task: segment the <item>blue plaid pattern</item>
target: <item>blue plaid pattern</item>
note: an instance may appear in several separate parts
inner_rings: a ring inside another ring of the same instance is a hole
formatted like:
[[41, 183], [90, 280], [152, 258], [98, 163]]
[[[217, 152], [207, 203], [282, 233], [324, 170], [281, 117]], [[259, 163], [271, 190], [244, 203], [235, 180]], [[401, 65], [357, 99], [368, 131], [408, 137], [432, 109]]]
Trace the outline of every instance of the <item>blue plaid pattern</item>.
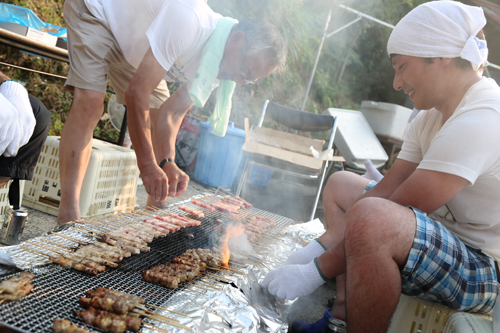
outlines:
[[364, 192], [362, 193], [364, 194], [371, 189], [377, 184], [377, 182], [373, 180], [370, 180], [370, 181], [365, 188]]
[[456, 310], [480, 313], [491, 315], [499, 290], [494, 260], [480, 251], [466, 247], [457, 237], [438, 222], [417, 209], [411, 207], [415, 213], [417, 224], [415, 239], [406, 265], [401, 273], [402, 279], [402, 294], [413, 296], [435, 302]]

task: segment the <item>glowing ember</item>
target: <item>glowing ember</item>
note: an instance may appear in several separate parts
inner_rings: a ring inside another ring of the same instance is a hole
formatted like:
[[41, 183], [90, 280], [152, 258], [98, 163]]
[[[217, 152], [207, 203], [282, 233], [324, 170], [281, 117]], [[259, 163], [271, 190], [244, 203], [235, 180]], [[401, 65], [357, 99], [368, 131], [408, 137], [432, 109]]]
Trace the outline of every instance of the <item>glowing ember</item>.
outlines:
[[245, 230], [244, 226], [243, 225], [238, 223], [239, 224], [229, 225], [226, 230], [226, 234], [222, 246], [221, 250], [222, 258], [221, 262], [223, 266], [228, 267], [228, 265], [230, 257], [230, 252], [228, 244], [230, 238], [233, 237], [235, 238], [241, 235]]

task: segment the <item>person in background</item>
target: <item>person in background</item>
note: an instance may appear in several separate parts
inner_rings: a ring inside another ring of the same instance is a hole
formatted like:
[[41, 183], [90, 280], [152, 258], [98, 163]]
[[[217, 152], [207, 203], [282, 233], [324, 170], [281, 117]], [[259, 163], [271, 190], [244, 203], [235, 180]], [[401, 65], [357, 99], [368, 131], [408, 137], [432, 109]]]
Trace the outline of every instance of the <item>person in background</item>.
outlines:
[[325, 234], [290, 256], [284, 266], [270, 272], [261, 284], [271, 293], [281, 298], [291, 299], [311, 293], [328, 279], [336, 277], [337, 297], [332, 308], [316, 323], [297, 321], [292, 324], [291, 332], [323, 332], [329, 318], [346, 319], [349, 332], [385, 332], [402, 293], [432, 301], [456, 310], [492, 315], [499, 291], [500, 218], [500, 88], [494, 80], [482, 77], [481, 67], [486, 66], [488, 50], [480, 31], [486, 23], [483, 10], [454, 1], [431, 1], [416, 7], [397, 24], [388, 40], [388, 50], [395, 73], [393, 87], [408, 94], [416, 109], [421, 110], [411, 124], [398, 157], [386, 175], [378, 183], [361, 176], [346, 172], [335, 173], [328, 183], [323, 200], [329, 227]]
[[[90, 157], [93, 130], [101, 116], [108, 77], [117, 97], [117, 102], [126, 105], [129, 131], [146, 191], [149, 195], [147, 205], [164, 208], [166, 197], [181, 195], [187, 188], [189, 177], [175, 165], [175, 139], [183, 118], [192, 105], [203, 106], [213, 89], [219, 84], [215, 109], [211, 119], [213, 133], [223, 136], [227, 127], [235, 83], [252, 83], [276, 70], [283, 71], [286, 59], [286, 42], [275, 26], [263, 19], [249, 18], [240, 22], [213, 12], [203, 0], [67, 0], [64, 5], [64, 16], [67, 21], [70, 67], [66, 85], [74, 90], [73, 103], [62, 133], [60, 151], [61, 200], [58, 223], [80, 219], [79, 197], [84, 175]], [[170, 97], [165, 81], [183, 83]]]
[[42, 148], [49, 132], [51, 119], [50, 114], [46, 107], [35, 97], [28, 94], [27, 90], [19, 83], [12, 80], [0, 71], [0, 187], [4, 186], [10, 179], [27, 180], [31, 180]]

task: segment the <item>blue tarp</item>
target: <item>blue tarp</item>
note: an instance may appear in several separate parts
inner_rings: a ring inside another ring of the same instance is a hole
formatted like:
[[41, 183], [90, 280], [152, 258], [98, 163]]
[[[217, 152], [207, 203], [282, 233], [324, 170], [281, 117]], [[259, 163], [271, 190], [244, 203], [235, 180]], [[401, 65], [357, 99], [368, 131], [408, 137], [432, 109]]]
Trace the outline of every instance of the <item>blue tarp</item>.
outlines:
[[66, 41], [66, 34], [67, 30], [65, 28], [48, 23], [44, 22], [32, 11], [26, 8], [4, 3], [0, 3], [0, 22], [7, 22], [14, 23], [35, 29], [41, 31], [43, 31], [58, 37]]

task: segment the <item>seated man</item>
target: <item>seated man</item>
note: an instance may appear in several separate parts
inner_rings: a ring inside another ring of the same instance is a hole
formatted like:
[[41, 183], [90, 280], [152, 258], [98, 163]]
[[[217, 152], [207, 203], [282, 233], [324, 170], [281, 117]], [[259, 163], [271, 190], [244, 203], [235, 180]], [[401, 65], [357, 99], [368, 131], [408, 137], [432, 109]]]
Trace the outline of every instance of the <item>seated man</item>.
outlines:
[[0, 103], [1, 107], [0, 116], [0, 187], [5, 185], [10, 179], [27, 180], [31, 180], [33, 176], [34, 170], [40, 153], [49, 131], [51, 119], [49, 111], [45, 107], [37, 98], [28, 94], [25, 88], [20, 84], [11, 80], [7, 76], [0, 72]]
[[322, 332], [329, 317], [346, 320], [349, 332], [386, 332], [391, 317], [398, 303], [401, 293], [426, 299], [460, 311], [491, 314], [499, 291], [497, 262], [500, 258], [500, 131], [500, 88], [494, 80], [482, 77], [480, 68], [488, 63], [486, 42], [476, 37], [486, 23], [482, 9], [451, 1], [432, 1], [418, 6], [400, 21], [389, 38], [388, 51], [395, 71], [394, 88], [408, 94], [420, 112], [410, 126], [398, 159], [379, 183], [345, 172], [335, 173], [328, 182], [323, 200], [330, 226], [325, 234], [288, 258], [285, 265], [269, 273], [261, 285], [280, 298], [293, 299], [310, 293], [327, 280], [336, 277], [337, 298], [332, 309], [317, 323], [294, 322], [291, 332]]

